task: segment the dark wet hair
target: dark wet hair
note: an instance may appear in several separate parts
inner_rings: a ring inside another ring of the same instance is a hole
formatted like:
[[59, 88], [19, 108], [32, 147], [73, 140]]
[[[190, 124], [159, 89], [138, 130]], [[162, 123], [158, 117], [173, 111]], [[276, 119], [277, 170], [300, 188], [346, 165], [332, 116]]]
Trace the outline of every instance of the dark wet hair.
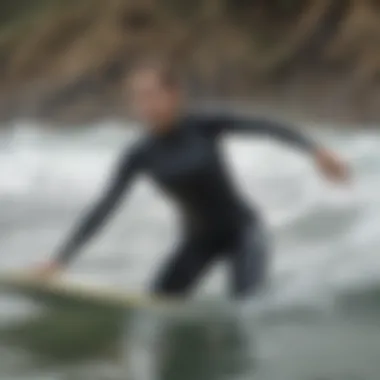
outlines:
[[129, 74], [131, 76], [144, 71], [151, 71], [157, 74], [160, 80], [164, 86], [170, 88], [174, 88], [181, 87], [182, 83], [182, 78], [178, 66], [169, 59], [165, 58], [155, 57], [148, 57], [140, 60], [134, 64]]

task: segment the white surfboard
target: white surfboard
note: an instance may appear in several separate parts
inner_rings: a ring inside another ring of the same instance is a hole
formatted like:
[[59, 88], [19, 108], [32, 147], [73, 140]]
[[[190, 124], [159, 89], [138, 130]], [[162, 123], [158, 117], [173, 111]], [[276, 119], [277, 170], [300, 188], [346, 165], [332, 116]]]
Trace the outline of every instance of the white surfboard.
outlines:
[[59, 303], [88, 304], [101, 307], [108, 307], [122, 309], [140, 308], [159, 309], [163, 309], [177, 308], [179, 301], [167, 300], [154, 298], [147, 295], [135, 293], [130, 293], [116, 290], [111, 287], [90, 285], [71, 280], [68, 280], [63, 277], [58, 277], [51, 279], [44, 279], [35, 275], [20, 273], [4, 273], [0, 275], [0, 292], [3, 291], [29, 297], [44, 302], [49, 301]]
[[73, 280], [60, 276], [49, 279], [45, 279], [30, 273], [12, 272], [0, 273], [0, 293], [20, 295], [52, 307], [60, 307], [64, 306], [85, 308], [110, 309], [123, 311], [144, 310], [151, 312], [155, 312], [183, 320], [206, 319], [211, 320], [228, 315], [232, 305], [227, 300], [213, 297], [189, 299], [173, 298], [161, 298], [150, 296], [148, 294], [128, 292], [128, 289], [117, 290], [111, 286], [98, 286]]

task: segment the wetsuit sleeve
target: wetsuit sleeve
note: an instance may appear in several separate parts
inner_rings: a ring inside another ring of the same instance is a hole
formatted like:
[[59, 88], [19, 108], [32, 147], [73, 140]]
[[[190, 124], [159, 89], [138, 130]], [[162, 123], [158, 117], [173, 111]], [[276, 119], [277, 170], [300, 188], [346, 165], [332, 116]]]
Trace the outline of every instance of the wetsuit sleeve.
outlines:
[[71, 259], [76, 255], [79, 250], [100, 228], [115, 209], [121, 199], [123, 194], [127, 189], [130, 184], [132, 179], [140, 167], [141, 159], [137, 151], [126, 153], [118, 164], [111, 182], [101, 198], [91, 210], [87, 214], [74, 231], [72, 236], [58, 253], [57, 261], [62, 264], [68, 264]]
[[309, 152], [317, 148], [317, 144], [313, 140], [294, 128], [283, 123], [264, 118], [256, 117], [249, 117], [230, 115], [221, 115], [208, 118], [208, 127], [211, 128], [211, 133], [215, 136], [225, 132], [232, 132], [254, 134], [259, 134], [274, 138], [282, 142], [292, 145]]

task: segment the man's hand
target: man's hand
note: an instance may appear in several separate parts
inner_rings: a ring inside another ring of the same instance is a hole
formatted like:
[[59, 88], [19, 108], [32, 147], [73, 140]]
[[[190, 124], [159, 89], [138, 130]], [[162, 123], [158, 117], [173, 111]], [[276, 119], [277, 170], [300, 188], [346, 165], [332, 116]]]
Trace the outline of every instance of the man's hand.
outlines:
[[350, 178], [350, 173], [348, 165], [343, 161], [339, 157], [333, 153], [325, 149], [317, 149], [314, 156], [316, 163], [318, 167], [324, 176], [331, 181], [338, 183], [343, 183], [347, 182]]

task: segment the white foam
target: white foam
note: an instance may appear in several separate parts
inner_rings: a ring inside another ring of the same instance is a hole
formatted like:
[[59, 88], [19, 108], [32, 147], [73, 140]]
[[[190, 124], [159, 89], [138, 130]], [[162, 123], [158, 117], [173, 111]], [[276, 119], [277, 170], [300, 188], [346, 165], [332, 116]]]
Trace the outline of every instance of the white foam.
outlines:
[[[276, 251], [282, 256], [276, 261], [281, 265], [275, 269], [277, 274], [286, 272], [291, 268], [291, 276], [294, 280], [294, 293], [306, 290], [306, 277], [312, 278], [315, 283], [325, 281], [319, 270], [337, 252], [351, 250], [346, 254], [353, 258], [359, 255], [364, 267], [356, 266], [356, 270], [365, 275], [371, 263], [371, 272], [380, 273], [379, 257], [373, 254], [373, 246], [379, 242], [378, 232], [380, 207], [380, 137], [376, 132], [345, 133], [338, 131], [331, 134], [321, 131], [320, 138], [343, 153], [357, 168], [357, 183], [352, 188], [346, 189], [328, 185], [317, 176], [310, 160], [286, 147], [266, 141], [234, 138], [226, 144], [229, 163], [234, 169], [234, 176], [249, 200], [260, 205], [275, 232], [282, 230], [293, 232], [302, 224], [318, 221], [321, 213], [325, 219], [333, 216], [337, 223], [345, 223], [347, 218], [352, 219], [353, 226], [348, 229], [346, 242], [341, 235], [327, 236], [318, 243], [298, 237], [299, 241], [286, 251], [287, 246], [277, 246]], [[99, 192], [110, 174], [110, 168], [118, 157], [123, 146], [135, 138], [135, 132], [126, 132], [123, 125], [111, 122], [89, 130], [78, 131], [72, 130], [56, 132], [21, 123], [14, 129], [12, 134], [0, 135], [3, 142], [0, 146], [0, 200], [8, 198], [31, 203], [48, 199], [73, 205], [84, 205]], [[168, 204], [145, 184], [134, 199], [122, 223], [128, 220], [128, 225], [146, 220], [154, 224], [138, 238], [146, 240], [153, 230], [158, 230], [155, 226], [173, 222], [166, 211]], [[142, 269], [146, 263], [155, 262], [156, 252], [150, 252], [147, 244], [134, 240], [135, 249], [140, 251], [134, 259]], [[330, 265], [330, 270], [338, 276], [348, 257]], [[295, 258], [306, 248], [311, 262]], [[353, 211], [358, 210], [364, 214], [356, 220]], [[125, 246], [111, 248], [115, 250], [128, 250]], [[153, 246], [167, 246], [161, 242], [154, 242]], [[164, 234], [166, 239], [171, 237], [169, 232]], [[318, 229], [318, 225], [312, 227]]]

